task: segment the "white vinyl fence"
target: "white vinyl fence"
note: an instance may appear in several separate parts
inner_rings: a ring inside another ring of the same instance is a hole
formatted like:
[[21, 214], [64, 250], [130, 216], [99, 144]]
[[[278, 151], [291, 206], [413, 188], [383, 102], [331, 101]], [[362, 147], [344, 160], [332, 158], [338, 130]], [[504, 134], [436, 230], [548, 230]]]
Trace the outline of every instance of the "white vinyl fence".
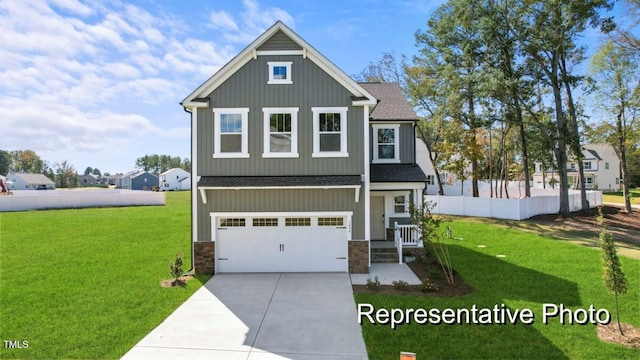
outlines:
[[0, 195], [0, 212], [15, 211], [21, 211], [39, 209], [70, 208], [109, 207], [131, 206], [154, 205], [165, 205], [165, 193], [145, 191], [123, 190], [21, 190], [17, 191], [13, 191], [13, 195]]
[[[502, 219], [519, 220], [525, 219], [542, 214], [554, 214], [559, 212], [559, 206], [560, 202], [558, 193], [548, 195], [540, 195], [527, 198], [506, 199], [483, 197], [476, 198], [467, 196], [448, 196], [426, 195], [423, 200], [437, 203], [432, 211], [434, 214], [442, 214], [466, 216], [485, 217]], [[602, 192], [598, 191], [587, 191], [587, 197], [590, 207], [596, 207], [602, 205]], [[570, 191], [569, 197], [570, 211], [576, 211], [581, 209], [581, 200], [579, 191]]]

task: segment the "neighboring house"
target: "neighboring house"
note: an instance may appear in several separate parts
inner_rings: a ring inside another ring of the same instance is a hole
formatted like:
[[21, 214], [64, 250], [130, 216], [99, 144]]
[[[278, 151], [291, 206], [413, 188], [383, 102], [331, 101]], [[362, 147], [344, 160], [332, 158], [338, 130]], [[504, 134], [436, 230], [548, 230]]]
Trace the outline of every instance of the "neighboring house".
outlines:
[[166, 171], [160, 174], [159, 179], [159, 183], [160, 191], [168, 191], [191, 190], [191, 182], [190, 173], [180, 168], [174, 168]]
[[144, 171], [145, 172], [131, 173], [127, 174], [120, 178], [117, 185], [119, 188], [133, 190], [152, 190], [154, 186], [159, 186], [159, 181], [158, 177], [148, 172]]
[[[611, 145], [602, 143], [603, 144], [589, 144], [582, 147], [586, 189], [599, 190], [606, 192], [618, 191], [621, 189], [620, 178], [620, 161], [615, 151]], [[533, 175], [533, 187], [538, 188], [553, 188], [558, 186], [557, 182], [559, 178], [558, 172], [552, 169], [547, 169], [543, 174], [540, 163], [535, 163], [535, 171]], [[567, 164], [568, 176], [569, 183], [571, 187], [576, 189], [580, 188], [579, 179], [578, 165], [576, 161], [570, 159]]]
[[[435, 170], [425, 143], [422, 139], [418, 138], [416, 140], [416, 161], [426, 175], [427, 189], [427, 195], [438, 195], [439, 189]], [[456, 176], [442, 169], [440, 169], [439, 173], [442, 184], [447, 185], [455, 181], [456, 181]]]
[[112, 185], [117, 185], [119, 180], [121, 177], [121, 175], [107, 175], [101, 177], [101, 183], [104, 184], [114, 186]]
[[87, 174], [89, 175], [78, 175], [78, 186], [82, 187], [95, 186], [95, 185], [100, 183], [100, 177], [96, 175], [92, 174]]
[[55, 189], [55, 183], [43, 174], [19, 173], [14, 173], [12, 172], [7, 175], [6, 179], [10, 190], [51, 190]]
[[395, 222], [409, 223], [410, 204], [421, 206], [426, 177], [415, 160], [415, 123], [417, 117], [396, 84], [357, 83], [281, 22], [277, 22], [180, 103], [191, 115], [192, 137], [192, 190], [192, 234], [195, 270], [202, 273], [245, 272], [282, 272], [329, 271], [367, 273], [370, 262], [370, 241], [388, 237], [386, 230], [394, 227]]

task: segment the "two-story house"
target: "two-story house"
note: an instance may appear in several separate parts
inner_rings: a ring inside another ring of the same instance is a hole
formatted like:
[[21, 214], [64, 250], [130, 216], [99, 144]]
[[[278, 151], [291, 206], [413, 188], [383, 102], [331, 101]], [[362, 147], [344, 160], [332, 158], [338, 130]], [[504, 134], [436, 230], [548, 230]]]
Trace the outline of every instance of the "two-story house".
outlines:
[[[606, 192], [620, 191], [621, 187], [620, 180], [620, 160], [614, 149], [610, 144], [602, 143], [583, 145], [582, 150], [586, 189], [591, 190], [599, 190]], [[533, 175], [533, 186], [537, 188], [554, 188], [559, 178], [557, 172], [552, 169], [548, 169], [543, 172], [542, 164], [537, 162], [535, 165], [535, 171]], [[579, 179], [578, 163], [574, 160], [570, 159], [567, 164], [567, 170], [569, 183], [575, 190], [579, 188]]]
[[426, 176], [415, 163], [415, 122], [417, 118], [398, 87], [392, 84], [360, 84], [356, 82], [284, 24], [278, 21], [183, 100], [181, 104], [191, 114], [192, 142], [192, 238], [195, 271], [203, 273], [246, 272], [284, 272], [329, 271], [366, 273], [370, 264], [370, 240], [386, 238], [385, 230], [399, 220], [408, 222], [410, 204], [421, 205]]
[[173, 168], [164, 172], [159, 175], [159, 191], [171, 191], [190, 190], [191, 188], [190, 173], [180, 168]]

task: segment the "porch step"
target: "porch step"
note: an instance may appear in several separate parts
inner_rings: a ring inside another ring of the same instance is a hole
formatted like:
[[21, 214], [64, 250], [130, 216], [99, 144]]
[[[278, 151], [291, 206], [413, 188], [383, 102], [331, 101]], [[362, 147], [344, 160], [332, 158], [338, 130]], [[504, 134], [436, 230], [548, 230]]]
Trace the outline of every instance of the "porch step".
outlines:
[[399, 261], [397, 250], [395, 247], [391, 248], [375, 248], [371, 247], [371, 263], [398, 263]]

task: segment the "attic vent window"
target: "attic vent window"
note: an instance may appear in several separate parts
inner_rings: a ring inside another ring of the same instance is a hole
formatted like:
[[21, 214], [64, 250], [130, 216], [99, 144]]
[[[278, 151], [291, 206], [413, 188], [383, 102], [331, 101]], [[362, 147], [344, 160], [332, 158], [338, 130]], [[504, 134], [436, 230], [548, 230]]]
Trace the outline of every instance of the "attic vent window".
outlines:
[[268, 84], [292, 84], [291, 74], [291, 70], [292, 62], [268, 62], [269, 71], [269, 75]]

